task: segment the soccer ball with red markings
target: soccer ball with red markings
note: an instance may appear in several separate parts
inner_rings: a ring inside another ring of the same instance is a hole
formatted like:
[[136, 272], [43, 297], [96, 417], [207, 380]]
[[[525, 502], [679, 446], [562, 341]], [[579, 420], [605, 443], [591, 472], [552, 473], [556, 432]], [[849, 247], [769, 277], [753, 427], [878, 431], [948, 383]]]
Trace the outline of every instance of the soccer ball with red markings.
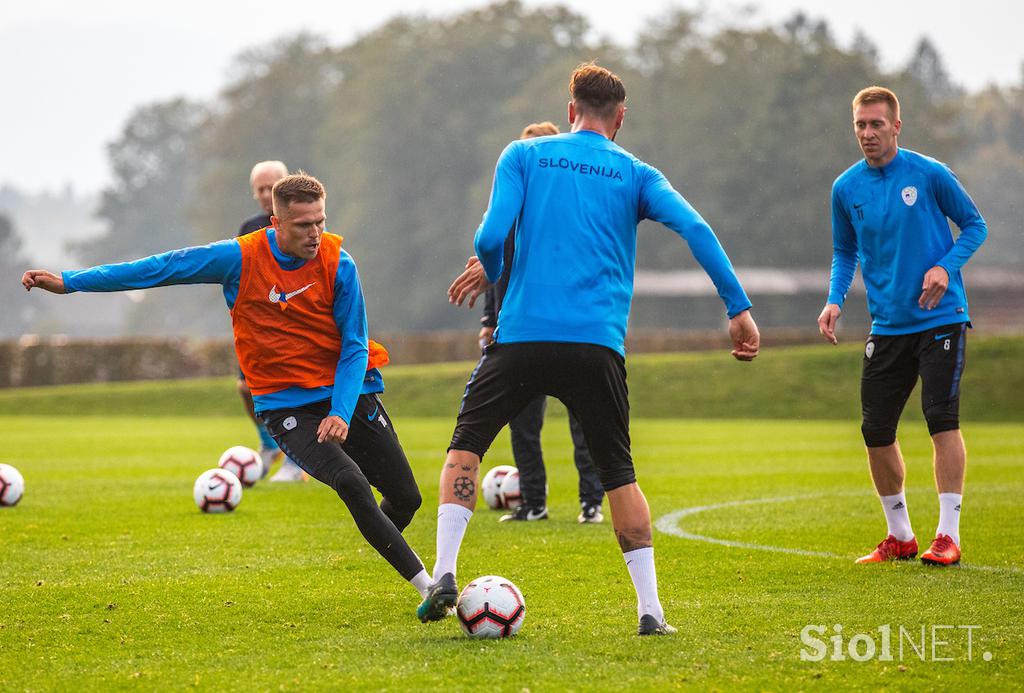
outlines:
[[215, 468], [206, 471], [197, 478], [194, 487], [194, 500], [201, 511], [208, 513], [223, 513], [233, 511], [240, 502], [242, 495], [242, 485], [237, 476], [225, 469]]
[[18, 470], [13, 466], [6, 464], [0, 464], [0, 506], [8, 507], [16, 505], [22, 497], [24, 490], [24, 479]]
[[259, 453], [252, 449], [244, 446], [234, 446], [227, 449], [221, 456], [218, 462], [218, 467], [232, 472], [246, 488], [252, 486], [263, 477], [263, 463]]
[[521, 627], [525, 618], [525, 602], [521, 592], [511, 581], [499, 576], [484, 576], [471, 581], [462, 591], [457, 602], [456, 611], [459, 622], [463, 630], [469, 638], [490, 639], [510, 637], [516, 634]]
[[487, 472], [481, 485], [482, 494], [487, 505], [492, 509], [516, 508], [520, 503], [521, 497], [519, 483], [519, 473], [517, 468], [511, 465], [498, 465]]

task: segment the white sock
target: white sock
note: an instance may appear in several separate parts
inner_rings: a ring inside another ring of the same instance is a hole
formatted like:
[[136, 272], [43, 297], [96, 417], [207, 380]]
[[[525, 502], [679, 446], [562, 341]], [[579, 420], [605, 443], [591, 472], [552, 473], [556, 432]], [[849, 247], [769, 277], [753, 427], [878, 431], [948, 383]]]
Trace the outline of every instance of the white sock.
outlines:
[[940, 507], [939, 521], [936, 536], [943, 534], [950, 536], [959, 548], [960, 543], [959, 528], [959, 524], [962, 498], [962, 494], [952, 493], [941, 493], [938, 495]]
[[436, 544], [437, 556], [433, 572], [433, 577], [435, 581], [439, 579], [446, 573], [456, 574], [456, 566], [459, 549], [473, 511], [461, 505], [452, 503], [443, 503], [438, 506]]
[[432, 582], [431, 576], [423, 568], [419, 573], [409, 580], [409, 581], [419, 593], [421, 597], [426, 597], [427, 593]]
[[660, 623], [665, 620], [663, 610], [658, 597], [657, 585], [653, 551], [653, 547], [646, 547], [622, 553], [637, 593], [638, 603], [638, 618], [649, 613]]
[[914, 536], [909, 517], [904, 490], [897, 494], [888, 496], [879, 496], [888, 526], [888, 533], [892, 535], [899, 541], [909, 541]]

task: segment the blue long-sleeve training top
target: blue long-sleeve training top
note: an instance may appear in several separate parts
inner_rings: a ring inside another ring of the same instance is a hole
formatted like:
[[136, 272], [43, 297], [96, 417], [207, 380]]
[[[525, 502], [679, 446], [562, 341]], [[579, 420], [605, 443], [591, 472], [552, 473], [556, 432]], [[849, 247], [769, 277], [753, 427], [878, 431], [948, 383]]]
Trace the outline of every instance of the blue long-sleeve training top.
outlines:
[[[894, 159], [884, 167], [873, 168], [862, 159], [837, 178], [832, 187], [833, 256], [828, 301], [842, 308], [859, 260], [867, 294], [873, 334], [891, 335], [916, 333], [943, 325], [970, 321], [961, 269], [987, 237], [986, 222], [954, 173], [942, 162], [909, 150], [899, 148]], [[947, 291], [934, 309], [928, 311], [918, 305], [925, 273], [935, 265], [944, 268], [950, 277]], [[958, 225], [960, 236], [955, 241], [946, 218]]]
[[[128, 262], [104, 265], [62, 273], [66, 292], [110, 292], [182, 284], [221, 284], [228, 309], [232, 309], [237, 297], [242, 266], [242, 253], [238, 240], [230, 239], [205, 245], [175, 250]], [[367, 327], [363, 297], [355, 263], [349, 254], [342, 248], [335, 283], [333, 313], [339, 332], [343, 336], [334, 385], [314, 388], [290, 387], [275, 392], [253, 397], [255, 409], [261, 411], [295, 407], [327, 399], [332, 399], [331, 413], [349, 423], [360, 393], [383, 391], [383, 380], [377, 368], [365, 372], [365, 357], [358, 359], [359, 351], [367, 352]], [[306, 261], [286, 254], [277, 246], [274, 229], [270, 228], [267, 233], [274, 258], [283, 269], [291, 271], [300, 268]]]
[[515, 255], [494, 339], [501, 343], [544, 341], [593, 343], [625, 354], [624, 343], [633, 289], [638, 223], [645, 218], [660, 222], [680, 235], [713, 282], [731, 317], [752, 306], [713, 230], [657, 169], [643, 162], [599, 133], [584, 131], [515, 141], [508, 145], [498, 160], [488, 209], [476, 233], [475, 248], [490, 281], [495, 282], [503, 272], [502, 247], [511, 227], [515, 226]]

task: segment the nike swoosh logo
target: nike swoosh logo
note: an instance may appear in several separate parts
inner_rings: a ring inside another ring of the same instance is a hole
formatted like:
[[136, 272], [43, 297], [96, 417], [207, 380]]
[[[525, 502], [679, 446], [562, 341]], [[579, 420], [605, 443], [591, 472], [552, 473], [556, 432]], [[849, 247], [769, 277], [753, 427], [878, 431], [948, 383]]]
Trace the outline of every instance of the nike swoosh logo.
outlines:
[[379, 403], [375, 408], [373, 412], [367, 416], [367, 420], [369, 421], [373, 421], [377, 415], [377, 414], [379, 410]]
[[865, 205], [867, 203], [861, 203], [859, 204], [854, 204], [853, 207], [855, 209], [859, 209]]
[[937, 341], [941, 339], [947, 338], [953, 334], [952, 332], [943, 334], [939, 335], [937, 335], [933, 338]]
[[268, 298], [271, 303], [287, 302], [291, 299], [312, 287], [317, 282], [313, 282], [297, 290], [286, 293], [278, 292], [275, 283], [269, 293]]

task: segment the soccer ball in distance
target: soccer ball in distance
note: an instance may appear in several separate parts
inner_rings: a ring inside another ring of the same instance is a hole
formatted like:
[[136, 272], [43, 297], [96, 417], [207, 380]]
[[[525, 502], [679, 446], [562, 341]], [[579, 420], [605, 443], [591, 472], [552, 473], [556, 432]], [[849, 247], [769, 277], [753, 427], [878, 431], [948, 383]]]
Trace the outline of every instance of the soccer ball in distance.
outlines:
[[244, 487], [250, 487], [263, 477], [263, 463], [259, 453], [252, 449], [244, 446], [233, 446], [224, 451], [218, 462], [218, 467], [230, 471], [237, 477]]
[[514, 470], [506, 475], [500, 484], [499, 495], [502, 507], [510, 509], [516, 509], [522, 502], [522, 498], [520, 486], [520, 475], [518, 470]]
[[6, 464], [0, 464], [0, 506], [8, 507], [16, 505], [20, 500], [24, 491], [24, 479], [18, 470], [13, 466]]
[[232, 511], [240, 502], [242, 495], [242, 485], [238, 478], [230, 471], [218, 468], [214, 468], [202, 473], [197, 479], [194, 486], [194, 500], [199, 509], [207, 513], [223, 513]]
[[476, 579], [465, 586], [458, 599], [456, 609], [457, 617], [464, 632], [471, 638], [492, 639], [514, 636], [519, 630], [525, 618], [525, 602], [521, 592], [511, 581], [499, 576], [484, 576]]
[[518, 469], [511, 465], [498, 465], [488, 471], [483, 480], [481, 487], [484, 500], [488, 507], [495, 510], [511, 507], [507, 504], [507, 499], [502, 496], [502, 488], [508, 480], [510, 487], [514, 478], [515, 493], [513, 495], [517, 506], [520, 498]]

